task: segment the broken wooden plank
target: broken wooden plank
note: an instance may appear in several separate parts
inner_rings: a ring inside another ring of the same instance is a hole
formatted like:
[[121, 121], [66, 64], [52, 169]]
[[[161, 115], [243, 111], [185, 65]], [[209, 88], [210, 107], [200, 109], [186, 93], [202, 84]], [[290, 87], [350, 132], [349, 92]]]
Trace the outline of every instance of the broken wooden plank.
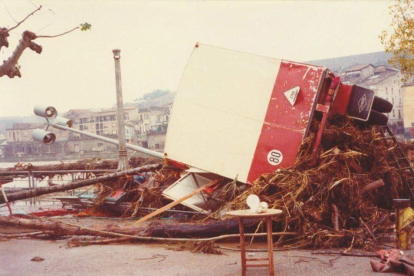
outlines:
[[143, 222], [168, 210], [186, 200], [210, 187], [217, 184], [217, 182], [222, 180], [214, 180], [209, 183], [195, 190], [181, 198], [172, 202], [161, 208], [157, 210], [138, 220], [135, 224], [138, 224]]

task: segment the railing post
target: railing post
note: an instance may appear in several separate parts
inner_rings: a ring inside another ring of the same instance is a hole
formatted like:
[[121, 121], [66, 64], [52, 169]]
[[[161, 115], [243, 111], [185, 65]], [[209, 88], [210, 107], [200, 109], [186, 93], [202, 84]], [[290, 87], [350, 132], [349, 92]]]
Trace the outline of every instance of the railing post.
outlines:
[[[35, 182], [35, 174], [32, 172], [31, 171], [32, 175], [32, 185], [33, 189], [37, 188], [37, 186]], [[37, 197], [34, 197], [33, 199], [34, 205], [36, 205]]]
[[[74, 181], [74, 177], [73, 173], [71, 173], [71, 177], [72, 183]], [[71, 196], [74, 196], [75, 192], [72, 188], [71, 192]]]

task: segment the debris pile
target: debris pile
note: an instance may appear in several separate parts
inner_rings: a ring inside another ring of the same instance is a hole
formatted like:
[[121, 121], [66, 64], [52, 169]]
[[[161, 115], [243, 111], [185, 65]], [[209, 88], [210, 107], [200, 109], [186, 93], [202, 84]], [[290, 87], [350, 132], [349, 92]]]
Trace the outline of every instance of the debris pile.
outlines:
[[[392, 198], [398, 198], [404, 194], [399, 173], [392, 167], [388, 165], [391, 161], [389, 154], [389, 146], [377, 126], [363, 126], [357, 125], [350, 120], [340, 116], [335, 116], [330, 121], [325, 132], [329, 134], [336, 133], [342, 137], [334, 140], [324, 136], [324, 143], [315, 160], [310, 154], [314, 137], [312, 134], [307, 138], [300, 152], [300, 156], [294, 166], [261, 176], [252, 186], [223, 207], [223, 209], [240, 209], [245, 208], [246, 198], [251, 194], [255, 194], [268, 203], [270, 208], [283, 209], [283, 216], [275, 218], [280, 231], [291, 231], [298, 232], [299, 236], [287, 242], [292, 247], [303, 247], [326, 248], [348, 246], [369, 248], [378, 245], [377, 234], [387, 232], [392, 232], [393, 222], [390, 215], [392, 208]], [[220, 213], [216, 212], [213, 217], [219, 217]]]
[[[384, 137], [378, 126], [359, 125], [343, 116], [334, 116], [330, 120], [325, 132], [322, 146], [315, 157], [311, 155], [317, 124], [312, 125], [311, 133], [304, 142], [297, 161], [294, 166], [261, 176], [252, 186], [245, 185], [232, 181], [223, 181], [221, 186], [214, 195], [214, 200], [220, 203], [214, 212], [202, 221], [228, 219], [222, 215], [227, 211], [246, 208], [246, 198], [252, 194], [258, 195], [260, 199], [268, 203], [269, 208], [283, 209], [283, 216], [274, 218], [277, 231], [297, 232], [299, 235], [293, 238], [280, 239], [278, 244], [290, 247], [303, 247], [326, 248], [347, 246], [370, 249], [378, 247], [380, 234], [393, 232], [394, 220], [391, 216], [393, 198], [404, 197], [404, 188], [401, 182], [401, 177], [396, 168], [389, 165], [393, 158], [388, 154], [390, 146]], [[137, 216], [138, 207], [160, 208], [170, 202], [162, 196], [162, 190], [179, 178], [179, 173], [161, 169], [151, 177], [157, 184], [150, 187], [140, 183], [138, 187], [130, 178], [120, 180], [118, 185], [106, 186], [100, 183], [100, 192], [97, 206], [103, 206], [102, 202], [121, 187], [129, 197], [130, 205], [124, 215]], [[199, 216], [190, 217], [194, 223], [200, 223]], [[162, 185], [165, 179], [173, 180], [167, 185]], [[179, 206], [178, 210], [189, 210], [184, 206]], [[204, 196], [210, 195], [203, 192]]]
[[114, 182], [97, 184], [98, 190], [97, 197], [93, 200], [95, 210], [104, 211], [112, 210], [121, 214], [122, 217], [134, 217], [148, 213], [149, 211], [158, 209], [167, 204], [169, 200], [161, 196], [162, 192], [170, 185], [180, 178], [180, 171], [178, 170], [164, 168], [155, 172], [145, 172], [137, 175], [120, 177]]
[[[205, 206], [206, 213], [198, 211], [187, 204], [179, 204], [170, 209], [165, 209], [166, 216], [187, 221], [183, 223], [159, 221], [146, 223], [139, 226], [139, 236], [163, 239], [177, 238], [212, 237], [223, 234], [238, 233], [237, 221], [224, 216], [228, 210], [246, 209], [246, 200], [249, 195], [255, 194], [270, 207], [283, 210], [283, 215], [274, 218], [274, 230], [283, 233], [293, 233], [297, 235], [280, 235], [277, 245], [289, 248], [326, 248], [341, 247], [373, 249], [381, 245], [380, 237], [385, 233], [392, 233], [394, 229], [394, 219], [392, 215], [392, 198], [406, 198], [400, 172], [392, 166], [391, 145], [378, 126], [359, 125], [343, 116], [334, 116], [329, 119], [320, 148], [315, 156], [312, 155], [312, 148], [318, 127], [316, 120], [311, 127], [310, 133], [303, 143], [296, 162], [293, 166], [260, 176], [251, 186], [230, 179], [206, 177], [209, 187], [201, 190], [200, 197], [215, 204]], [[109, 181], [102, 181], [97, 184], [97, 195], [92, 199], [94, 208], [93, 212], [84, 212], [83, 215], [105, 213], [109, 210], [123, 217], [139, 217], [163, 208], [173, 200], [165, 196], [164, 191], [179, 180], [182, 172], [176, 168], [159, 166], [155, 170], [145, 170], [123, 175]], [[115, 242], [130, 242], [139, 238], [135, 228], [116, 230], [119, 235], [107, 228], [103, 231], [67, 229], [62, 226], [59, 231], [65, 235], [88, 234], [112, 238], [90, 242], [73, 240], [72, 246], [88, 244], [103, 244]], [[197, 243], [191, 241], [180, 246], [202, 252], [215, 252], [213, 243]], [[248, 223], [247, 231], [259, 230], [261, 222], [256, 220]], [[31, 228], [42, 229], [43, 225], [26, 221]], [[412, 150], [413, 145], [403, 145], [406, 151]], [[17, 221], [1, 219], [11, 224], [17, 224]], [[53, 226], [48, 226], [47, 231], [54, 231]]]

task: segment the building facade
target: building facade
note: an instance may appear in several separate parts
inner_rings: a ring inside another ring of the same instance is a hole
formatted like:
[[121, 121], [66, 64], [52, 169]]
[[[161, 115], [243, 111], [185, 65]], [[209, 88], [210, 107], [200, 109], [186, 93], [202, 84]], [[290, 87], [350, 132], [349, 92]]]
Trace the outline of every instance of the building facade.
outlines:
[[378, 66], [376, 67], [371, 64], [364, 64], [362, 65], [355, 66], [345, 71], [345, 73], [340, 74], [341, 80], [346, 84], [354, 85], [355, 84], [374, 91], [376, 96], [380, 97], [387, 100], [393, 104], [393, 110], [387, 115], [389, 119], [388, 124], [396, 134], [404, 134], [403, 112], [402, 91], [402, 75], [398, 70], [385, 66]]
[[[12, 128], [6, 130], [5, 143], [2, 142], [1, 155], [7, 157], [13, 157], [27, 155], [52, 155], [61, 156], [69, 154], [79, 154], [105, 152], [117, 152], [117, 146], [109, 143], [72, 132], [53, 128], [49, 128], [50, 131], [56, 134], [56, 143], [49, 145], [45, 145], [33, 140], [32, 135], [33, 130], [39, 128], [45, 128], [46, 125], [42, 123], [21, 123], [19, 124], [14, 124]], [[124, 108], [125, 135], [127, 143], [133, 144], [163, 152], [170, 111], [169, 106], [159, 107], [138, 108], [137, 106], [129, 106]], [[98, 111], [93, 111], [85, 109], [71, 109], [62, 116], [74, 121], [73, 128], [82, 131], [118, 140], [117, 117], [117, 110], [114, 108]]]
[[403, 115], [404, 119], [405, 137], [409, 139], [414, 139], [414, 83], [410, 82], [403, 85], [402, 89], [403, 99]]

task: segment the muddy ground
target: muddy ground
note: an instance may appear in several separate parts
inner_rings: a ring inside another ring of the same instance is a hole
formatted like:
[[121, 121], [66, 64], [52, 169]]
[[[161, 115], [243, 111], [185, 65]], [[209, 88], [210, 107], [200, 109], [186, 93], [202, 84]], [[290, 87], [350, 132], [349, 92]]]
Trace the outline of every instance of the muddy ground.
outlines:
[[[71, 248], [66, 248], [66, 240], [50, 241], [27, 239], [16, 239], [0, 242], [0, 275], [144, 275], [241, 275], [240, 255], [238, 251], [223, 250], [224, 255], [212, 255], [193, 253], [186, 251], [172, 251], [159, 244], [133, 244], [99, 245]], [[318, 255], [312, 254], [318, 251], [300, 250], [293, 251], [280, 251], [274, 253], [275, 275], [374, 275], [369, 264], [370, 257], [354, 257]], [[267, 275], [267, 270], [263, 268], [249, 268], [246, 275]], [[45, 260], [38, 262], [30, 261], [35, 257], [40, 257]], [[256, 257], [265, 256], [266, 253], [254, 253]], [[236, 248], [238, 243], [224, 245], [226, 246]]]

